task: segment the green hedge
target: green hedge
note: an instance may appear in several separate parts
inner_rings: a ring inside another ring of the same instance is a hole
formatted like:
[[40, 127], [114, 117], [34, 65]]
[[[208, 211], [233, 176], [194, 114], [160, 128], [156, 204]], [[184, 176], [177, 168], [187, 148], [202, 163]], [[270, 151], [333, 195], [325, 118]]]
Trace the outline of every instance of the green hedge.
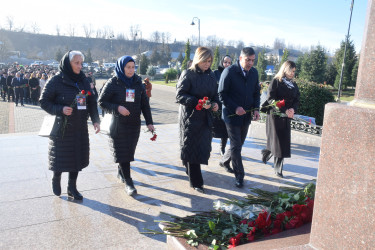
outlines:
[[317, 125], [323, 125], [324, 109], [326, 104], [330, 102], [335, 102], [334, 97], [330, 90], [326, 86], [307, 81], [303, 79], [296, 79], [296, 81], [300, 91], [300, 104], [298, 114], [314, 117]]

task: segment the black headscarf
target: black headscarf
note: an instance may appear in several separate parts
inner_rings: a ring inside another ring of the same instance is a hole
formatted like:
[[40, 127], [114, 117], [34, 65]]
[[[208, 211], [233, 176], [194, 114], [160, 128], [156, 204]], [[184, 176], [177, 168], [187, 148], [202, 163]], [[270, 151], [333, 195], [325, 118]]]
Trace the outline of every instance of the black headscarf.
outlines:
[[59, 69], [59, 71], [63, 73], [69, 77], [72, 81], [77, 82], [81, 82], [84, 80], [85, 76], [85, 75], [81, 70], [79, 74], [75, 74], [72, 69], [69, 58], [69, 53], [72, 51], [68, 51], [62, 58], [60, 62]]

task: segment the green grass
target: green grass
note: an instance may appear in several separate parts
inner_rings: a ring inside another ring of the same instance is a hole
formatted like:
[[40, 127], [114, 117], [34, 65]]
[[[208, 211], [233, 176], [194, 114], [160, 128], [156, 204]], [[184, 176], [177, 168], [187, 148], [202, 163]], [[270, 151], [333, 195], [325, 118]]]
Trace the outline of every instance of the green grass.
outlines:
[[173, 81], [169, 81], [169, 82], [167, 85], [164, 80], [155, 80], [153, 81], [149, 81], [153, 84], [157, 84], [169, 86], [175, 87], [177, 83], [177, 80]]
[[[342, 90], [340, 98], [340, 101], [349, 102], [353, 100], [354, 99], [355, 89], [348, 89], [346, 90]], [[335, 100], [337, 99], [337, 94], [338, 90], [336, 89], [332, 89], [331, 91], [334, 96]]]

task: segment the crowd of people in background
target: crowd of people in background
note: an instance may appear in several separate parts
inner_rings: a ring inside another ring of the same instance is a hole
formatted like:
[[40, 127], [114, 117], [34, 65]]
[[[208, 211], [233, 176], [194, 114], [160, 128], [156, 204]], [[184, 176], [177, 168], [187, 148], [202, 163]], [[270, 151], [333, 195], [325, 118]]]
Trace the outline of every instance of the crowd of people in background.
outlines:
[[[24, 104], [39, 105], [38, 101], [46, 82], [58, 73], [58, 69], [48, 65], [22, 65], [16, 62], [9, 64], [5, 65], [0, 71], [0, 87], [1, 97], [3, 101], [14, 102], [16, 106], [24, 106]], [[85, 76], [90, 78], [93, 85], [92, 88], [95, 89], [95, 79], [90, 71]]]

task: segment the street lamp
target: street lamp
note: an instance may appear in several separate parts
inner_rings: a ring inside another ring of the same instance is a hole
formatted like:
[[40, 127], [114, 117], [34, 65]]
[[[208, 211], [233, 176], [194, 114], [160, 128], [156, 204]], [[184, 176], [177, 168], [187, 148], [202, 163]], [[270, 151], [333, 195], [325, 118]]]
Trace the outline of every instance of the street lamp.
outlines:
[[343, 61], [341, 69], [340, 79], [338, 89], [337, 102], [340, 102], [341, 90], [343, 74], [344, 66], [345, 66], [345, 62], [347, 47], [349, 40], [350, 25], [351, 23], [352, 14], [354, 2], [354, 0], [352, 0], [351, 7], [350, 12], [351, 10], [349, 23], [348, 27], [348, 31], [347, 33], [345, 46], [344, 53]]
[[198, 21], [198, 30], [199, 34], [198, 39], [198, 46], [200, 46], [200, 19], [197, 17], [193, 17], [191, 25], [195, 25], [194, 20], [195, 19], [199, 20]]
[[109, 37], [110, 41], [110, 50], [109, 57], [111, 60], [112, 62], [112, 53], [113, 55], [112, 50], [112, 40], [114, 37], [114, 36], [112, 33]]
[[[139, 73], [141, 76], [141, 54], [142, 56], [141, 52], [142, 46], [141, 48], [142, 44], [142, 32], [140, 32], [140, 40], [139, 38], [140, 44], [138, 49], [139, 59]], [[138, 35], [137, 31], [135, 34], [135, 37], [139, 36]]]

